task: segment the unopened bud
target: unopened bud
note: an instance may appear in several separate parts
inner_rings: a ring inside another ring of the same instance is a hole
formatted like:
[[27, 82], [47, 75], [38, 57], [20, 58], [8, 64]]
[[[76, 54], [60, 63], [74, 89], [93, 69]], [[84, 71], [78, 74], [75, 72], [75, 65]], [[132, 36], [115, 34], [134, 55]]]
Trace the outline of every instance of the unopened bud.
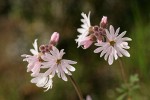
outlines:
[[45, 45], [41, 45], [39, 48], [40, 52], [41, 51], [45, 50]]
[[100, 27], [105, 28], [107, 27], [107, 16], [103, 16], [100, 23]]
[[43, 54], [50, 51], [52, 49], [52, 45], [41, 45], [39, 48], [39, 49]]
[[95, 26], [93, 27], [94, 33], [99, 32], [99, 26]]
[[50, 40], [50, 44], [55, 45], [58, 43], [59, 39], [59, 33], [58, 32], [54, 32], [51, 37]]

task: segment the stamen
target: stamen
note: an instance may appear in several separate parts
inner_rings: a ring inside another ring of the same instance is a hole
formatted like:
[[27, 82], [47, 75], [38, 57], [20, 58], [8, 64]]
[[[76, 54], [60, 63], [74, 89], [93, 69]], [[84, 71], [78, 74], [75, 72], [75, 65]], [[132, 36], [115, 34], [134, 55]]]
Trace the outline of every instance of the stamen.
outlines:
[[44, 62], [44, 61], [41, 57], [37, 58], [39, 59], [39, 62]]
[[56, 62], [58, 66], [61, 62], [61, 59], [59, 59], [56, 61]]
[[111, 41], [109, 42], [111, 46], [114, 46], [116, 42], [115, 41]]
[[40, 57], [44, 54], [43, 53], [39, 53], [38, 56], [39, 62], [44, 62], [44, 60]]

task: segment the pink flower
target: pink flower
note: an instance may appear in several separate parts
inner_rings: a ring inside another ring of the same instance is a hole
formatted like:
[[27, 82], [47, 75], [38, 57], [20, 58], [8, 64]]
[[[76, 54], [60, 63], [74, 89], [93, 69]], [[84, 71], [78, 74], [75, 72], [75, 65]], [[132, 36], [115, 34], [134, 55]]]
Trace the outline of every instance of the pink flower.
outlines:
[[59, 33], [55, 32], [52, 34], [50, 41], [50, 44], [55, 45], [58, 43], [59, 39]]
[[98, 48], [94, 50], [94, 53], [101, 53], [100, 56], [100, 57], [104, 56], [104, 58], [106, 61], [107, 59], [110, 66], [113, 62], [113, 61], [118, 59], [118, 57], [122, 57], [123, 55], [127, 57], [130, 57], [130, 55], [128, 51], [125, 49], [129, 49], [130, 47], [128, 46], [128, 42], [126, 41], [130, 41], [133, 39], [126, 37], [123, 36], [126, 34], [126, 31], [125, 31], [120, 34], [118, 34], [120, 29], [119, 27], [116, 31], [115, 31], [113, 26], [111, 24], [109, 30], [106, 30], [106, 42], [100, 42], [95, 44], [96, 46], [100, 46]]
[[59, 50], [54, 46], [53, 46], [51, 51], [49, 52], [51, 53], [45, 53], [45, 56], [42, 56], [42, 58], [45, 62], [42, 63], [43, 67], [42, 65], [41, 68], [49, 68], [44, 74], [44, 76], [51, 75], [52, 75], [53, 78], [56, 72], [58, 76], [58, 77], [64, 79], [62, 80], [67, 81], [67, 78], [65, 74], [72, 75], [70, 71], [73, 71], [71, 72], [75, 71], [75, 68], [69, 64], [76, 64], [77, 62], [70, 60], [62, 59], [62, 58], [65, 53], [63, 52], [63, 48], [59, 53]]
[[34, 55], [30, 55], [24, 54], [20, 56], [25, 57], [23, 60], [23, 61], [27, 61], [28, 63], [27, 68], [27, 72], [31, 71], [33, 73], [30, 75], [34, 76], [38, 75], [39, 71], [40, 71], [41, 63], [41, 58], [40, 57], [41, 55], [38, 51], [37, 40], [36, 38], [33, 44], [34, 49], [30, 49], [30, 52]]

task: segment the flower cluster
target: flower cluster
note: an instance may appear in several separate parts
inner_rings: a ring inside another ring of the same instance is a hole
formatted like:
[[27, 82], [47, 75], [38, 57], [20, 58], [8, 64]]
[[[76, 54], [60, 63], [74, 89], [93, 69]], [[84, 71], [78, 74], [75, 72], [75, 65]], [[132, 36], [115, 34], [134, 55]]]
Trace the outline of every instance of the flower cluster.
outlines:
[[124, 36], [126, 33], [126, 31], [125, 31], [120, 34], [119, 35], [120, 28], [119, 28], [115, 31], [113, 26], [111, 24], [109, 27], [109, 31], [107, 28], [108, 25], [107, 18], [106, 16], [103, 16], [98, 27], [98, 25], [91, 26], [90, 17], [90, 11], [88, 15], [88, 17], [86, 14], [82, 13], [81, 14], [83, 18], [81, 21], [83, 24], [80, 26], [82, 27], [77, 29], [77, 30], [80, 34], [77, 36], [78, 38], [74, 40], [78, 43], [78, 47], [80, 47], [80, 46], [84, 49], [86, 49], [90, 47], [94, 42], [96, 42], [95, 45], [99, 47], [93, 51], [95, 52], [93, 53], [101, 53], [100, 56], [100, 57], [104, 56], [104, 58], [106, 61], [107, 59], [110, 66], [113, 62], [113, 61], [118, 59], [118, 57], [122, 57], [123, 55], [127, 57], [130, 57], [130, 55], [126, 49], [129, 49], [128, 42], [126, 41], [131, 41], [132, 39]]
[[[46, 88], [45, 92], [46, 91], [52, 88], [53, 84], [53, 77], [56, 75], [60, 78], [65, 81], [67, 81], [67, 75], [71, 75], [75, 70], [75, 69], [72, 65], [78, 63], [76, 62], [71, 60], [63, 59], [63, 55], [65, 54], [64, 49], [58, 50], [56, 46], [59, 40], [59, 33], [55, 32], [52, 35], [48, 44], [41, 45], [38, 47], [37, 43], [37, 39], [36, 38], [33, 44], [33, 49], [29, 49], [32, 54], [33, 55], [24, 54], [20, 56], [24, 57], [23, 61], [25, 61], [28, 63], [27, 68], [27, 72], [31, 72], [32, 80], [31, 78], [31, 83], [35, 83], [37, 87], [41, 87]], [[129, 49], [128, 42], [132, 40], [131, 38], [125, 37], [126, 31], [123, 32], [119, 34], [120, 29], [119, 27], [116, 31], [112, 25], [108, 26], [107, 16], [103, 16], [99, 24], [100, 25], [93, 25], [92, 27], [90, 20], [90, 11], [87, 16], [85, 13], [81, 13], [82, 18], [81, 21], [83, 23], [80, 28], [76, 30], [80, 33], [75, 40], [79, 48], [80, 46], [84, 49], [85, 49], [89, 48], [92, 44], [95, 44], [95, 46], [99, 46], [94, 50], [94, 53], [100, 53], [100, 57], [104, 57], [104, 59], [109, 62], [108, 63], [109, 65], [113, 64], [114, 60], [116, 60], [120, 57], [127, 56], [125, 57], [130, 57], [130, 53], [126, 50]], [[83, 98], [74, 80], [70, 77], [70, 78], [79, 96], [80, 100], [84, 99]], [[91, 96], [89, 94], [86, 98], [86, 100], [92, 100]]]
[[[30, 55], [24, 54], [20, 56], [25, 57], [23, 60], [28, 62], [27, 71], [28, 72], [32, 71], [31, 72], [31, 76], [34, 78], [31, 81], [31, 83], [35, 83], [38, 87], [41, 87], [46, 88], [46, 91], [52, 88], [52, 82], [53, 84], [52, 78], [57, 74], [59, 78], [61, 78], [65, 81], [67, 81], [67, 79], [66, 75], [72, 75], [71, 72], [75, 71], [75, 69], [72, 65], [72, 64], [76, 64], [77, 62], [71, 60], [63, 59], [63, 56], [65, 53], [63, 49], [59, 51], [56, 47], [57, 42], [58, 43], [59, 38], [59, 34], [60, 33], [54, 32], [51, 37], [49, 44], [45, 45], [41, 45], [39, 48], [39, 52], [38, 49], [37, 40], [36, 38], [33, 44], [34, 49], [30, 49], [30, 52], [34, 55]], [[44, 72], [40, 70], [46, 69], [46, 71]]]

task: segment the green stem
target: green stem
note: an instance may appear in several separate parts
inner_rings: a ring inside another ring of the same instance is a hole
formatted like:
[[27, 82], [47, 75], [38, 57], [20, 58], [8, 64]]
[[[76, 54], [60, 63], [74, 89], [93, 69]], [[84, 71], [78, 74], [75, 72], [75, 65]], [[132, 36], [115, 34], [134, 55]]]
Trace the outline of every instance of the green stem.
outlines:
[[[125, 85], [127, 85], [128, 91], [129, 93], [130, 89], [128, 85], [127, 76], [126, 78], [125, 71], [123, 65], [123, 63], [120, 57], [119, 61], [121, 73], [122, 77], [124, 81]], [[132, 100], [130, 96], [128, 94], [127, 100]]]
[[71, 82], [75, 89], [78, 95], [79, 99], [79, 100], [83, 100], [83, 97], [81, 91], [79, 87], [75, 81], [72, 76], [68, 75], [67, 74], [68, 78], [72, 81]]

